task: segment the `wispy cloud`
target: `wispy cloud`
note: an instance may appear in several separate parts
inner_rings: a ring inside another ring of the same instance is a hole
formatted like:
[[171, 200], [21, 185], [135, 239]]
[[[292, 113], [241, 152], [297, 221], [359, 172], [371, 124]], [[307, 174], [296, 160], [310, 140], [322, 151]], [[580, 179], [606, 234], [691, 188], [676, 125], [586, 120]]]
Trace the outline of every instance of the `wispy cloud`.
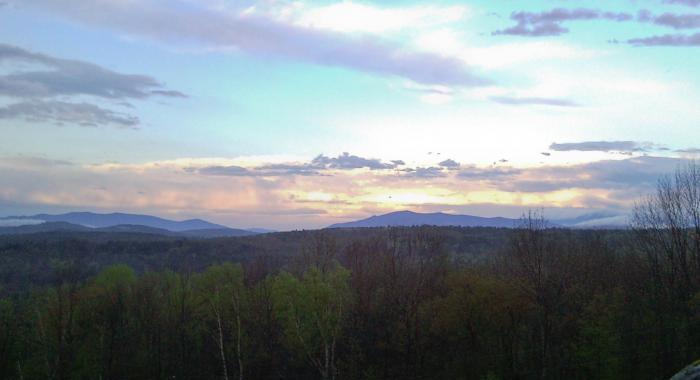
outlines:
[[22, 119], [32, 122], [49, 122], [60, 125], [69, 124], [84, 126], [97, 126], [108, 125], [120, 127], [133, 128], [139, 124], [138, 117], [115, 111], [82, 100], [66, 101], [76, 98], [82, 99], [86, 97], [110, 102], [149, 98], [154, 96], [180, 98], [187, 97], [182, 92], [165, 89], [163, 84], [149, 76], [122, 74], [88, 62], [58, 58], [26, 50], [16, 46], [0, 44], [0, 63], [6, 63], [11, 72], [0, 76], [0, 95], [19, 101], [0, 108], [0, 119]]
[[675, 150], [675, 152], [683, 154], [687, 154], [694, 155], [700, 154], [700, 148], [684, 148], [686, 149], [681, 149]]
[[451, 159], [448, 159], [443, 161], [438, 164], [439, 166], [451, 169], [455, 169], [460, 167], [460, 163], [456, 161]]
[[639, 12], [637, 20], [641, 22], [649, 22], [661, 26], [677, 29], [691, 29], [700, 28], [700, 14], [682, 14], [666, 13], [656, 16], [652, 15], [650, 11], [644, 10]]
[[331, 30], [303, 26], [259, 12], [247, 12], [243, 10], [219, 12], [180, 1], [161, 2], [157, 1], [130, 2], [128, 7], [116, 1], [104, 1], [88, 4], [65, 0], [27, 0], [26, 5], [43, 9], [79, 22], [168, 43], [187, 43], [195, 41], [213, 47], [230, 50], [234, 49], [255, 55], [296, 60], [320, 65], [342, 67], [376, 74], [403, 77], [419, 83], [464, 86], [478, 86], [488, 84], [489, 80], [473, 72], [461, 59], [420, 51], [377, 37], [356, 36]]
[[557, 8], [549, 11], [541, 12], [513, 12], [510, 17], [517, 24], [511, 27], [493, 32], [494, 35], [511, 35], [532, 37], [551, 36], [556, 36], [567, 33], [569, 30], [561, 24], [568, 21], [593, 20], [606, 20], [620, 22], [632, 20], [633, 16], [628, 13], [623, 13], [607, 12], [595, 9], [584, 8], [570, 9]]
[[310, 7], [305, 4], [300, 4], [291, 10], [292, 16], [287, 16], [301, 26], [325, 29], [351, 33], [353, 32], [381, 34], [441, 25], [462, 21], [464, 17], [470, 10], [464, 5], [454, 6], [417, 5], [411, 6], [382, 6], [352, 1], [343, 1], [325, 5]]
[[549, 147], [550, 150], [557, 151], [575, 151], [598, 152], [626, 152], [630, 153], [635, 152], [646, 152], [664, 150], [668, 149], [664, 147], [650, 142], [622, 141], [585, 141], [583, 142], [561, 143], [552, 143]]
[[330, 157], [322, 154], [317, 156], [308, 162], [296, 163], [270, 163], [248, 167], [244, 167], [237, 165], [213, 165], [201, 167], [190, 167], [185, 169], [188, 171], [206, 175], [235, 176], [266, 177], [287, 176], [317, 176], [328, 175], [328, 172], [338, 170], [342, 171], [345, 170], [366, 169], [371, 170], [389, 170], [405, 164], [403, 160], [394, 160], [387, 162], [378, 159], [362, 157], [345, 152], [335, 157]]
[[643, 38], [629, 39], [627, 42], [632, 45], [637, 46], [659, 46], [682, 47], [693, 47], [700, 46], [700, 33], [696, 33], [691, 35], [679, 34], [668, 34]]
[[23, 119], [30, 122], [50, 122], [58, 125], [69, 124], [73, 124], [83, 126], [95, 127], [105, 125], [112, 125], [124, 128], [132, 128], [138, 125], [139, 121], [138, 117], [112, 111], [95, 105], [83, 102], [79, 103], [73, 103], [58, 101], [53, 101], [32, 100], [11, 104], [4, 107], [0, 107], [0, 119]]
[[664, 3], [672, 4], [676, 4], [683, 5], [691, 7], [700, 7], [700, 0], [664, 0]]
[[278, 164], [276, 165], [268, 165], [252, 168], [247, 168], [235, 165], [223, 166], [208, 166], [200, 168], [187, 168], [187, 171], [194, 171], [200, 174], [206, 175], [223, 176], [258, 177], [296, 176], [305, 176], [309, 175], [316, 176], [323, 175], [319, 171], [304, 165], [292, 165]]
[[578, 107], [579, 104], [570, 99], [556, 98], [532, 97], [521, 97], [499, 96], [495, 96], [490, 99], [497, 103], [508, 105], [522, 106], [523, 105], [539, 105], [561, 107]]
[[438, 167], [433, 166], [429, 167], [423, 167], [407, 168], [401, 169], [402, 177], [407, 178], [423, 179], [438, 178], [446, 177], [447, 175], [444, 167]]
[[[700, 28], [700, 14], [681, 14], [668, 12], [656, 15], [647, 10], [640, 10], [636, 16], [630, 13], [620, 12], [610, 12], [587, 8], [566, 9], [562, 8], [556, 8], [549, 11], [539, 12], [531, 12], [521, 11], [512, 13], [510, 18], [517, 23], [513, 26], [492, 32], [493, 35], [510, 35], [530, 37], [540, 37], [557, 36], [568, 33], [569, 29], [565, 27], [564, 23], [572, 21], [584, 21], [605, 20], [615, 22], [632, 22], [647, 23], [663, 27], [679, 30]], [[700, 46], [700, 33], [690, 34], [668, 34], [646, 37], [627, 39], [627, 43], [636, 46], [672, 46], [685, 47]], [[671, 0], [665, 2], [692, 6], [698, 6], [696, 0]]]
[[466, 167], [459, 171], [458, 178], [474, 180], [486, 180], [490, 181], [507, 179], [516, 177], [523, 173], [522, 169], [510, 167], [499, 167], [495, 166], [487, 167], [479, 167], [472, 165]]
[[9, 166], [27, 168], [40, 168], [44, 169], [54, 167], [71, 166], [75, 164], [66, 160], [51, 159], [43, 157], [31, 156], [27, 156], [19, 155], [21, 156], [0, 157], [0, 164], [9, 165]]
[[545, 166], [526, 170], [516, 177], [500, 183], [502, 189], [517, 192], [547, 192], [571, 189], [599, 189], [609, 191], [636, 189], [634, 190], [641, 194], [652, 190], [661, 176], [671, 173], [680, 165], [686, 161], [682, 159], [662, 157], [644, 156], [620, 160], [606, 160], [567, 166]]
[[395, 169], [398, 163], [392, 162], [382, 162], [381, 160], [372, 158], [364, 158], [345, 152], [336, 157], [328, 157], [323, 155], [319, 155], [311, 161], [311, 166], [319, 168], [342, 169], [354, 169], [367, 168], [371, 170], [390, 169]]
[[29, 98], [41, 98], [70, 95], [86, 95], [109, 99], [141, 99], [156, 95], [171, 97], [186, 97], [181, 93], [176, 91], [163, 89], [163, 84], [149, 76], [141, 75], [122, 74], [88, 62], [58, 58], [25, 50], [19, 47], [4, 44], [0, 44], [0, 62], [21, 63], [42, 66], [46, 69], [30, 70], [19, 69], [9, 74], [0, 76], [0, 94], [12, 97]]

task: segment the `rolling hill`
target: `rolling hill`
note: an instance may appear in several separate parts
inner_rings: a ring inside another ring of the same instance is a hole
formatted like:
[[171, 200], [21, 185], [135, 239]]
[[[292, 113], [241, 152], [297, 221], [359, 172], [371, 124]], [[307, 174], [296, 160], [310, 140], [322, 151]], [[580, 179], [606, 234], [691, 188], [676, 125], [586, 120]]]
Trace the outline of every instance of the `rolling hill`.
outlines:
[[442, 213], [420, 213], [409, 211], [400, 211], [371, 217], [356, 221], [331, 225], [327, 228], [346, 228], [369, 227], [400, 226], [418, 226], [422, 225], [445, 226], [476, 227], [497, 227], [512, 228], [518, 225], [519, 220], [500, 217], [489, 218], [467, 215], [458, 215]]
[[[440, 213], [420, 213], [409, 211], [399, 211], [386, 214], [373, 216], [365, 219], [344, 223], [333, 224], [327, 228], [349, 228], [372, 227], [401, 226], [419, 226], [423, 225], [442, 226], [477, 227], [489, 227], [512, 228], [520, 226], [520, 220], [515, 218], [495, 217], [490, 218], [486, 217]], [[554, 227], [579, 228], [579, 229], [592, 228], [618, 229], [626, 227], [627, 216], [623, 215], [607, 213], [591, 213], [568, 219], [556, 219], [549, 221], [549, 226]]]
[[57, 231], [66, 231], [129, 232], [188, 237], [228, 237], [252, 235], [262, 233], [255, 230], [236, 229], [199, 219], [192, 219], [180, 221], [176, 221], [148, 215], [117, 213], [102, 214], [89, 212], [73, 212], [69, 213], [53, 215], [49, 214], [40, 214], [28, 216], [12, 216], [0, 218], [0, 221], [12, 222], [11, 226], [0, 227], [0, 233], [4, 234], [17, 233], [27, 233]]
[[77, 224], [65, 222], [44, 222], [44, 223], [5, 227], [0, 227], [0, 235], [16, 235], [33, 234], [51, 232], [83, 232], [88, 233], [92, 232], [109, 233], [136, 234], [144, 234], [174, 237], [205, 238], [233, 237], [248, 236], [259, 234], [252, 231], [228, 228], [210, 229], [199, 229], [179, 231], [172, 231], [160, 228], [141, 225], [123, 224], [105, 227], [93, 228]]

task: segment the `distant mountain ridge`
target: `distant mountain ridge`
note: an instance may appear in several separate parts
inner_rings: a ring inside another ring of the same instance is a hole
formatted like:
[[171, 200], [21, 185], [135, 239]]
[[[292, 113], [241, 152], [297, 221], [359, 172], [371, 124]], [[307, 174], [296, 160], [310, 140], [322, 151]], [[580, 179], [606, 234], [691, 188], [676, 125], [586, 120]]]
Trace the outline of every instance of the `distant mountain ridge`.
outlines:
[[140, 225], [128, 225], [128, 224], [94, 228], [66, 222], [42, 222], [44, 223], [7, 227], [0, 227], [0, 235], [19, 235], [52, 232], [84, 232], [88, 233], [92, 232], [111, 233], [134, 234], [144, 234], [174, 237], [201, 238], [234, 237], [255, 235], [259, 234], [257, 233], [245, 230], [226, 228], [220, 229], [200, 229], [180, 231], [172, 231], [164, 229]]
[[225, 236], [241, 236], [262, 233], [257, 230], [237, 229], [199, 219], [191, 219], [180, 221], [176, 221], [148, 215], [120, 213], [112, 213], [104, 214], [88, 212], [73, 212], [62, 214], [39, 214], [27, 216], [17, 216], [1, 217], [0, 221], [12, 221], [16, 227], [22, 225], [23, 220], [27, 222], [25, 227], [32, 225], [42, 226], [37, 229], [55, 228], [59, 230], [68, 226], [73, 230], [78, 226], [85, 227], [87, 231], [106, 229], [116, 230], [120, 229], [139, 232], [150, 231], [150, 233], [163, 234], [174, 232], [186, 236], [220, 237]]
[[480, 227], [491, 227], [512, 228], [518, 226], [519, 220], [515, 219], [500, 217], [495, 217], [491, 218], [467, 215], [461, 215], [441, 213], [420, 213], [409, 211], [398, 211], [351, 222], [334, 224], [327, 228], [346, 228], [369, 227], [402, 226], [418, 226], [422, 225], [443, 226]]
[[58, 214], [54, 215], [48, 214], [40, 214], [29, 216], [13, 216], [0, 219], [7, 219], [20, 220], [24, 219], [31, 220], [39, 220], [47, 222], [64, 222], [81, 225], [88, 227], [97, 228], [108, 227], [118, 225], [140, 225], [174, 231], [181, 231], [201, 229], [224, 229], [230, 227], [212, 223], [199, 219], [192, 219], [181, 221], [175, 221], [148, 215], [117, 213], [102, 214], [89, 212], [70, 212], [72, 213]]
[[[500, 217], [483, 217], [468, 215], [437, 213], [420, 213], [409, 211], [399, 211], [386, 214], [372, 216], [368, 218], [350, 222], [334, 224], [326, 228], [350, 228], [373, 227], [402, 226], [419, 226], [423, 225], [440, 226], [481, 227], [514, 228], [520, 225], [520, 219]], [[617, 228], [624, 227], [626, 222], [626, 216], [609, 213], [591, 213], [568, 219], [553, 219], [548, 224], [553, 227], [582, 228]]]

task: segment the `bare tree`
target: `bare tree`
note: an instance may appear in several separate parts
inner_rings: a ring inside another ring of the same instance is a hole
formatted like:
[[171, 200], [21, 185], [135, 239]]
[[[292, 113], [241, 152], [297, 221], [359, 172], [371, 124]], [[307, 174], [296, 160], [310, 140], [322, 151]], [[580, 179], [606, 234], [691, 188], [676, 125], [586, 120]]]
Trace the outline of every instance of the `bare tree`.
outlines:
[[566, 240], [557, 235], [565, 233], [551, 228], [541, 211], [530, 211], [521, 218], [521, 225], [515, 230], [511, 240], [511, 244], [507, 252], [505, 266], [510, 269], [512, 277], [523, 293], [536, 306], [538, 343], [536, 352], [539, 377], [543, 379], [558, 377], [556, 373], [551, 372], [555, 353], [554, 347], [557, 331], [561, 330], [561, 326], [557, 326], [557, 317], [562, 313], [562, 309], [567, 301], [567, 294], [572, 282], [573, 271], [571, 258], [572, 250], [561, 243]]
[[663, 177], [659, 180], [656, 192], [635, 207], [632, 222], [632, 226], [638, 238], [638, 247], [646, 254], [653, 277], [683, 303], [698, 291], [700, 268], [700, 167], [696, 162], [692, 162], [685, 167], [678, 168], [674, 176]]
[[661, 178], [658, 182], [656, 192], [637, 204], [634, 211], [631, 224], [637, 238], [635, 242], [637, 249], [645, 255], [647, 268], [651, 278], [650, 300], [656, 316], [656, 330], [661, 342], [667, 342], [661, 347], [659, 360], [665, 368], [677, 366], [680, 361], [688, 360], [690, 345], [685, 348], [684, 357], [678, 357], [678, 345], [691, 331], [684, 329], [680, 332], [672, 318], [683, 321], [679, 326], [689, 326], [693, 313], [689, 301], [700, 291], [700, 166], [694, 161], [685, 166], [678, 168], [674, 175]]

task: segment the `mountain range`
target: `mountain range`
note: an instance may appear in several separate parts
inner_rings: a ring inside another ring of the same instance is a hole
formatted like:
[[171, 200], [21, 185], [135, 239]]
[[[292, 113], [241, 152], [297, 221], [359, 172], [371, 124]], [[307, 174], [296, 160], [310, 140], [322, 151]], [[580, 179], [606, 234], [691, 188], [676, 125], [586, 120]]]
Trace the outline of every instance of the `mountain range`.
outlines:
[[386, 214], [375, 216], [360, 220], [345, 223], [333, 224], [327, 228], [346, 228], [369, 227], [402, 226], [417, 226], [422, 225], [445, 226], [480, 227], [501, 227], [512, 228], [517, 226], [518, 220], [500, 217], [489, 218], [469, 215], [458, 215], [442, 213], [420, 213], [409, 211], [399, 211]]
[[148, 215], [117, 213], [102, 214], [89, 212], [73, 212], [62, 214], [39, 214], [28, 216], [12, 216], [0, 218], [0, 230], [0, 234], [11, 234], [56, 231], [71, 231], [86, 232], [90, 231], [103, 232], [120, 232], [143, 233], [189, 237], [218, 237], [245, 236], [268, 232], [268, 230], [254, 229], [237, 229], [199, 219], [192, 219], [180, 221], [176, 221]]
[[[371, 227], [402, 226], [418, 226], [422, 225], [443, 226], [480, 227], [514, 228], [520, 225], [520, 219], [500, 217], [486, 217], [441, 213], [420, 213], [409, 211], [398, 211], [386, 214], [372, 216], [368, 218], [350, 222], [334, 224], [327, 228], [348, 228]], [[592, 213], [569, 219], [559, 219], [551, 220], [549, 225], [553, 227], [574, 228], [620, 228], [625, 226], [626, 219], [624, 215], [605, 213]]]
[[[178, 221], [147, 215], [119, 213], [102, 214], [89, 212], [72, 212], [63, 214], [39, 214], [28, 216], [18, 216], [0, 217], [0, 235], [60, 231], [83, 232], [109, 232], [136, 233], [182, 237], [203, 238], [246, 236], [276, 231], [264, 229], [237, 229], [199, 219], [191, 219]], [[500, 217], [486, 217], [441, 213], [420, 213], [409, 211], [398, 211], [386, 214], [372, 216], [365, 219], [331, 225], [326, 228], [347, 228], [430, 225], [437, 226], [481, 227], [514, 228], [520, 225], [520, 219]], [[608, 213], [592, 213], [573, 218], [550, 220], [550, 226], [565, 228], [624, 228], [627, 216]]]

